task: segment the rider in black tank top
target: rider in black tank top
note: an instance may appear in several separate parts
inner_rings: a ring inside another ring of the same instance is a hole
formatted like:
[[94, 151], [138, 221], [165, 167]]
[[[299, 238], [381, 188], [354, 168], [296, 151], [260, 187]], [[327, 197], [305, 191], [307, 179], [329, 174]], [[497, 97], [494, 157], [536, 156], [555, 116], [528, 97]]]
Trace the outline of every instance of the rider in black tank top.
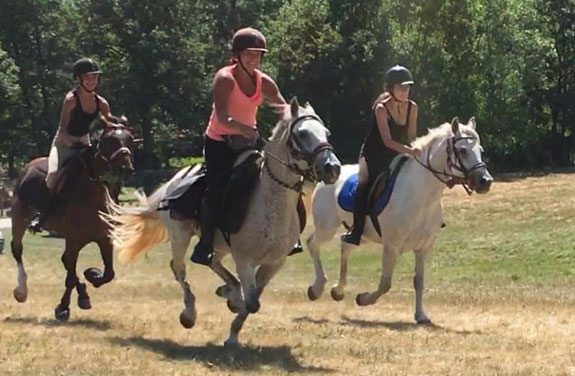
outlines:
[[93, 96], [96, 103], [96, 110], [92, 113], [88, 113], [83, 110], [80, 99], [76, 88], [72, 92], [76, 101], [76, 105], [72, 111], [70, 115], [70, 120], [68, 124], [67, 131], [70, 135], [77, 137], [83, 137], [89, 133], [90, 127], [94, 120], [99, 116], [100, 112], [100, 103], [98, 95]]
[[[372, 182], [383, 172], [387, 170], [394, 157], [401, 153], [405, 153], [415, 156], [421, 151], [408, 145], [414, 139], [416, 134], [417, 106], [414, 102], [408, 99], [410, 89], [414, 82], [410, 73], [405, 67], [395, 66], [387, 71], [385, 81], [385, 91], [376, 100], [373, 107], [374, 113], [373, 124], [361, 148], [359, 162], [359, 174], [353, 212], [354, 222], [350, 231], [342, 237], [343, 241], [355, 245], [359, 245], [363, 231], [367, 209], [367, 196]], [[397, 108], [396, 112], [402, 119], [397, 119], [392, 116], [392, 106]]]

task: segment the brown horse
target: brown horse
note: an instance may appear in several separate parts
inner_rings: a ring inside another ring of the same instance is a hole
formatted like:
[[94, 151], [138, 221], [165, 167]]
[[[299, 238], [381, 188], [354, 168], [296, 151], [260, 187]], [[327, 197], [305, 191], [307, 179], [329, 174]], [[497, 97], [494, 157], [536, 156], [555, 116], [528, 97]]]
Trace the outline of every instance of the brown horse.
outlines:
[[133, 141], [133, 134], [123, 123], [105, 127], [102, 133], [97, 147], [87, 148], [68, 161], [59, 173], [53, 193], [49, 193], [45, 184], [47, 165], [47, 158], [38, 158], [28, 163], [20, 174], [14, 193], [14, 203], [12, 209], [12, 237], [11, 248], [18, 267], [18, 287], [13, 291], [17, 302], [23, 302], [28, 298], [27, 278], [22, 259], [23, 248], [22, 239], [28, 225], [39, 209], [47, 207], [46, 202], [50, 202], [50, 211], [46, 216], [42, 228], [55, 232], [65, 238], [65, 249], [61, 259], [67, 271], [65, 290], [60, 303], [55, 310], [55, 315], [58, 320], [67, 321], [71, 312], [69, 308], [71, 294], [75, 287], [78, 293], [78, 306], [82, 309], [90, 309], [91, 305], [85, 283], [81, 283], [76, 273], [76, 265], [80, 250], [90, 242], [95, 242], [99, 246], [104, 265], [104, 273], [95, 267], [84, 270], [84, 277], [95, 287], [99, 287], [113, 279], [115, 274], [113, 268], [113, 244], [108, 235], [108, 225], [99, 218], [99, 211], [107, 211], [106, 200], [108, 194], [117, 201], [125, 174], [133, 171], [131, 146]]

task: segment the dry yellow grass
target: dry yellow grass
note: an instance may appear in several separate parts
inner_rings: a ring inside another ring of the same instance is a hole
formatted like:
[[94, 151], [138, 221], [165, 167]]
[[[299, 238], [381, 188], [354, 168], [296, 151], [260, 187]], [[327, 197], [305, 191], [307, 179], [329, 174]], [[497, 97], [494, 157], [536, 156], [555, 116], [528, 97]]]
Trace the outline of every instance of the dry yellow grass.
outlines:
[[[261, 311], [248, 319], [240, 335], [241, 348], [231, 350], [222, 348], [233, 316], [227, 309], [224, 301], [212, 294], [220, 281], [205, 268], [188, 264], [189, 279], [198, 301], [198, 322], [192, 330], [184, 330], [177, 319], [182, 307], [180, 290], [169, 269], [169, 251], [164, 247], [155, 250], [134, 266], [117, 266], [117, 280], [99, 289], [89, 288], [93, 310], [80, 311], [73, 300], [71, 319], [66, 324], [55, 321], [52, 313], [62, 294], [64, 272], [59, 261], [59, 239], [42, 240], [43, 249], [25, 248], [25, 260], [29, 276], [30, 299], [24, 304], [15, 303], [11, 291], [16, 283], [16, 267], [9, 254], [0, 258], [0, 375], [282, 375], [286, 374], [325, 375], [575, 375], [575, 325], [572, 320], [575, 304], [575, 288], [568, 283], [548, 285], [541, 283], [447, 282], [440, 278], [427, 284], [425, 299], [427, 311], [435, 326], [418, 326], [413, 323], [413, 296], [410, 273], [398, 273], [391, 291], [374, 306], [360, 308], [353, 304], [354, 294], [374, 288], [379, 274], [362, 276], [352, 258], [348, 294], [342, 303], [332, 302], [327, 292], [318, 302], [309, 302], [305, 294], [312, 270], [306, 254], [292, 257], [263, 295]], [[553, 175], [497, 184], [489, 195], [466, 198], [460, 190], [447, 192], [445, 202], [449, 227], [458, 230], [456, 222], [472, 219], [479, 206], [494, 224], [540, 215], [564, 225], [573, 209], [575, 175]], [[100, 264], [98, 252], [92, 247], [82, 252], [78, 270]], [[446, 233], [438, 241], [444, 249], [450, 244], [452, 233]], [[536, 198], [543, 195], [558, 197], [547, 205]], [[328, 272], [332, 281], [337, 277], [336, 265], [330, 265]], [[431, 276], [447, 269], [437, 266], [430, 271]], [[406, 262], [411, 270], [412, 257]]]

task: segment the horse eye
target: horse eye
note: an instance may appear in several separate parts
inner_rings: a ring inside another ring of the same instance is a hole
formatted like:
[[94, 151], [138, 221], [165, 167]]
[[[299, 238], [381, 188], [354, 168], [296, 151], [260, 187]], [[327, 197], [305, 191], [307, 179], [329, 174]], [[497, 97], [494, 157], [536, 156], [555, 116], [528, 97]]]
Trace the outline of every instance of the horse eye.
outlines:
[[467, 153], [467, 149], [465, 147], [461, 147], [463, 148], [460, 148], [460, 152], [463, 156], [464, 155]]

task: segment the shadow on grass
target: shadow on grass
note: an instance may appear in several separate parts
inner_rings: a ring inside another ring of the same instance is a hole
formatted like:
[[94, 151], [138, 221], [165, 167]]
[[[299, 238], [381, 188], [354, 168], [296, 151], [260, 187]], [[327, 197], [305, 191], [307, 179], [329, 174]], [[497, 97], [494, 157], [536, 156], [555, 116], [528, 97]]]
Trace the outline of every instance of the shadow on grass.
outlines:
[[316, 372], [327, 373], [334, 373], [334, 370], [318, 367], [310, 367], [302, 366], [292, 354], [289, 346], [268, 347], [252, 346], [240, 346], [236, 348], [226, 348], [210, 343], [203, 346], [188, 346], [179, 344], [169, 340], [151, 339], [140, 337], [130, 337], [126, 338], [114, 337], [108, 339], [114, 344], [127, 347], [134, 346], [161, 354], [170, 360], [193, 360], [205, 363], [210, 367], [216, 367], [224, 369], [245, 370], [256, 371], [262, 366], [274, 366], [289, 372], [301, 372], [307, 374]]
[[100, 321], [85, 319], [76, 320], [64, 322], [53, 319], [40, 320], [36, 318], [17, 318], [7, 317], [4, 321], [5, 323], [24, 324], [48, 327], [80, 327], [84, 328], [97, 330], [104, 331], [108, 330], [112, 328], [112, 324], [108, 321]]
[[354, 326], [362, 328], [385, 328], [390, 330], [403, 332], [404, 331], [409, 331], [421, 329], [425, 329], [433, 331], [461, 334], [463, 335], [476, 334], [482, 334], [478, 331], [456, 330], [443, 327], [432, 323], [426, 324], [419, 324], [411, 322], [394, 321], [390, 322], [375, 320], [363, 320], [350, 318], [346, 316], [342, 316], [340, 323], [342, 325]]

